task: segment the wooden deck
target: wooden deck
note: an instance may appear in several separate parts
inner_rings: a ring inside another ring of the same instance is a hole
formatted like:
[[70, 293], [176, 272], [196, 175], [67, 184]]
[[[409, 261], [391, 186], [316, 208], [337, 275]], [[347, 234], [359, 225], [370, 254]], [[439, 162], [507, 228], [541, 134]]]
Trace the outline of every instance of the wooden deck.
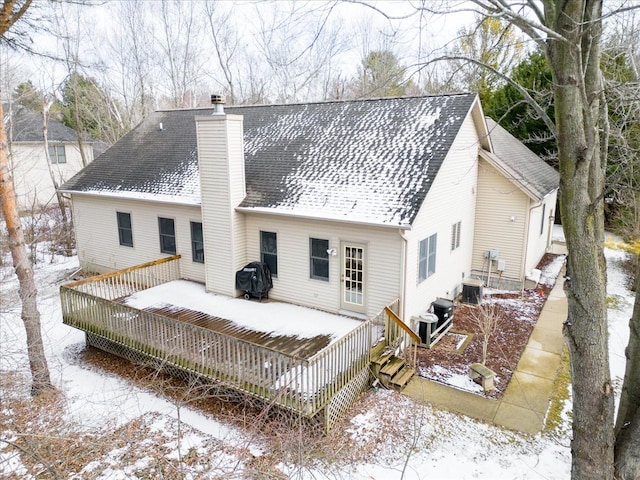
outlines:
[[202, 377], [278, 406], [308, 417], [324, 412], [325, 429], [328, 430], [370, 382], [369, 362], [372, 339], [372, 322], [366, 321], [339, 339], [331, 341], [330, 335], [320, 335], [310, 338], [268, 334], [241, 327], [226, 319], [184, 308], [156, 307], [137, 309], [123, 303], [131, 294], [179, 279], [180, 273], [176, 256], [61, 286], [61, 298], [64, 323], [87, 332], [88, 343], [105, 350], [142, 361], [146, 359]]
[[[308, 359], [329, 345], [331, 340], [331, 335], [320, 335], [310, 338], [300, 338], [296, 336], [276, 335], [265, 332], [260, 332], [239, 326], [235, 322], [196, 311], [183, 308], [166, 307], [162, 308], [152, 308], [143, 308], [143, 311], [149, 312], [181, 322], [210, 330], [257, 346], [275, 351], [296, 358]], [[121, 304], [126, 301], [126, 297], [118, 300]]]

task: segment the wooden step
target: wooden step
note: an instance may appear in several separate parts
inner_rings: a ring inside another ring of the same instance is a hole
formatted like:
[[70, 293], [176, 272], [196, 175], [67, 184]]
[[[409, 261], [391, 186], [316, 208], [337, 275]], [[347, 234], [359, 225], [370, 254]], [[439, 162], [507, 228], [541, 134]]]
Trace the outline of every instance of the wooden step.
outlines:
[[382, 356], [380, 356], [371, 360], [371, 370], [374, 376], [378, 377], [380, 375], [382, 367], [387, 364], [393, 355], [391, 351]]
[[415, 368], [410, 367], [404, 364], [403, 368], [398, 371], [392, 378], [390, 383], [397, 389], [400, 390], [406, 386], [406, 385], [414, 375], [416, 371]]
[[387, 350], [391, 350], [384, 340], [381, 340], [373, 346], [370, 351], [370, 357], [373, 359], [378, 357], [384, 354]]
[[380, 373], [389, 377], [393, 377], [396, 373], [399, 370], [405, 365], [403, 360], [392, 355], [388, 362], [381, 368]]
[[393, 351], [387, 351], [380, 354], [380, 355], [376, 357], [371, 359], [371, 363], [375, 364], [379, 366], [382, 366], [386, 364], [390, 361], [393, 356]]

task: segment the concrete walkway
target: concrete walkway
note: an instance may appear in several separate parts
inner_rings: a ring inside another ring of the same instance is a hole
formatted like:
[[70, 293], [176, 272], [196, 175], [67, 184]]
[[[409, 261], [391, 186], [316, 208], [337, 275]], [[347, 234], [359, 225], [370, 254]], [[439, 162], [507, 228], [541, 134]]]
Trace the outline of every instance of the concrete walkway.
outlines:
[[554, 383], [560, 363], [564, 342], [562, 334], [562, 325], [567, 317], [567, 303], [563, 288], [564, 279], [561, 274], [544, 305], [527, 345], [505, 392], [501, 400], [489, 399], [416, 376], [412, 379], [402, 392], [420, 402], [426, 402], [488, 422], [514, 430], [530, 434], [536, 434], [542, 430]]

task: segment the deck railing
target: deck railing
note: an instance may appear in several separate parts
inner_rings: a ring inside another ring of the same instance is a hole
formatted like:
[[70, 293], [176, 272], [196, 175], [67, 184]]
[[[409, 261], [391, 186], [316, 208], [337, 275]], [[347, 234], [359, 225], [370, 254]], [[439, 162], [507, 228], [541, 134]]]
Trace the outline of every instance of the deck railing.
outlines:
[[288, 355], [232, 336], [125, 305], [114, 300], [137, 291], [178, 278], [177, 259], [173, 257], [162, 262], [153, 262], [134, 268], [95, 277], [60, 287], [64, 323], [83, 330], [91, 335], [154, 359], [159, 363], [178, 368], [221, 383], [226, 386], [307, 416], [313, 416], [333, 399], [335, 395], [355, 379], [362, 377], [368, 367], [371, 344], [371, 321], [365, 322], [309, 359]]
[[180, 278], [179, 260], [182, 255], [175, 255], [131, 267], [95, 276], [64, 285], [66, 287], [108, 300], [124, 297], [145, 289], [154, 287]]
[[384, 326], [384, 335], [386, 344], [392, 347], [397, 347], [407, 339], [407, 333], [387, 314], [386, 309], [389, 309], [397, 315], [399, 314], [400, 299], [396, 299], [384, 308], [374, 317], [373, 322], [375, 325]]

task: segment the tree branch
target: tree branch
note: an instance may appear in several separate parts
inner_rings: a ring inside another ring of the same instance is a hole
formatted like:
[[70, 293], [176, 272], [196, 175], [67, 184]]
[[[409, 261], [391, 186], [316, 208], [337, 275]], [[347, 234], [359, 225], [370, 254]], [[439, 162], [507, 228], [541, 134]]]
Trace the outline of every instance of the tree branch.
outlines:
[[488, 71], [506, 81], [519, 91], [520, 93], [540, 117], [555, 138], [557, 138], [557, 130], [554, 122], [547, 114], [544, 110], [533, 98], [526, 89], [506, 75], [492, 67], [484, 63], [474, 59], [462, 56], [454, 56], [446, 55], [434, 59], [428, 63], [440, 61], [459, 60], [469, 62], [488, 70]]
[[537, 32], [541, 32], [545, 34], [548, 39], [552, 39], [563, 42], [569, 43], [569, 40], [552, 29], [539, 22], [534, 21], [514, 11], [508, 3], [504, 0], [470, 0], [475, 4], [482, 8], [488, 13], [506, 17], [508, 21], [517, 26], [533, 40], [545, 49], [545, 40]]

